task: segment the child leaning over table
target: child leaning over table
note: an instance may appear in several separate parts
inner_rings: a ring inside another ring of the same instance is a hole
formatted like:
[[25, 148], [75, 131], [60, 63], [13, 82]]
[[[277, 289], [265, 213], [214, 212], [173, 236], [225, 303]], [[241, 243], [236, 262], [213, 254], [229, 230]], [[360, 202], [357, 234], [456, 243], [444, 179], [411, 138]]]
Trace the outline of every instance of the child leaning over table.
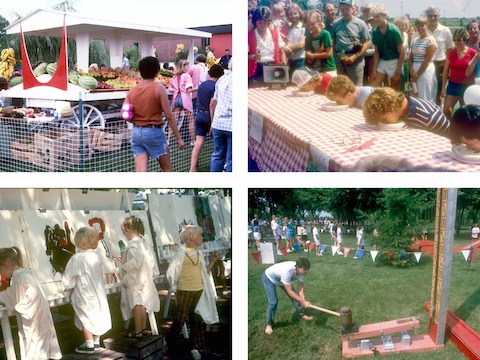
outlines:
[[14, 246], [10, 248], [4, 248], [0, 249], [0, 273], [3, 277], [11, 279], [11, 283], [8, 288], [0, 293], [0, 302], [4, 303], [8, 309], [17, 313], [18, 329], [20, 337], [20, 352], [22, 360], [61, 359], [62, 357], [50, 309], [48, 302], [39, 282], [30, 270], [23, 268], [23, 262], [21, 252], [19, 248]]
[[475, 152], [480, 152], [480, 105], [469, 104], [459, 108], [454, 113], [451, 120], [451, 125], [449, 130], [449, 134], [452, 145], [465, 144], [467, 148]]
[[170, 286], [170, 290], [176, 292], [177, 304], [177, 310], [172, 324], [166, 338], [169, 349], [174, 347], [182, 326], [188, 318], [190, 326], [191, 351], [193, 359], [202, 359], [199, 350], [205, 349], [204, 328], [203, 322], [210, 324], [218, 323], [219, 319], [216, 304], [217, 295], [211, 272], [213, 266], [220, 256], [219, 252], [213, 253], [211, 262], [207, 265], [203, 254], [195, 249], [203, 243], [202, 228], [196, 225], [185, 225], [179, 235], [181, 241], [185, 248], [180, 248], [171, 261], [167, 270], [166, 276]]
[[407, 126], [424, 130], [446, 137], [448, 137], [450, 123], [443, 113], [441, 108], [432, 101], [422, 99], [414, 97], [407, 97], [401, 92], [388, 87], [382, 87], [374, 90], [368, 97], [363, 108], [363, 112], [366, 122], [371, 125], [386, 124], [393, 124], [403, 120]]
[[354, 107], [362, 109], [367, 98], [367, 97], [376, 89], [370, 86], [356, 86], [353, 82], [348, 76], [342, 75], [338, 75], [333, 78], [330, 82], [326, 90], [325, 96], [330, 100], [334, 101], [338, 104], [343, 105], [347, 105], [350, 107]]
[[333, 77], [332, 75], [324, 73], [320, 73], [317, 71], [304, 66], [294, 71], [292, 75], [292, 81], [297, 87], [301, 91], [313, 91], [320, 94], [325, 94], [326, 89]]
[[77, 249], [77, 253], [72, 256], [68, 262], [62, 278], [62, 283], [66, 289], [72, 289], [71, 302], [75, 312], [75, 326], [82, 331], [85, 339], [85, 343], [76, 348], [75, 351], [82, 354], [94, 354], [96, 349], [100, 348], [100, 336], [106, 333], [112, 327], [110, 311], [105, 290], [105, 283], [103, 273], [103, 260], [96, 251], [98, 244], [98, 231], [92, 227], [82, 227], [76, 233], [74, 239], [75, 245]]

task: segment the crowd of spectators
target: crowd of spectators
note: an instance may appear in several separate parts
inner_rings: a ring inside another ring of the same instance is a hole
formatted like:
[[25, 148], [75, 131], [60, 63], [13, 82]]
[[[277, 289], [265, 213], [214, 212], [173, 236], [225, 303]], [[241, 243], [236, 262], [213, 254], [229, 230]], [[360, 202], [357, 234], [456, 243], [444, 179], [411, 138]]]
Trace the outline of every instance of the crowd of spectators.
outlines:
[[[392, 123], [402, 120], [409, 127], [415, 127], [448, 137], [450, 124], [456, 121], [455, 110], [465, 105], [464, 96], [466, 89], [480, 80], [480, 44], [478, 19], [471, 20], [466, 28], [451, 29], [440, 23], [440, 9], [435, 6], [428, 6], [422, 14], [411, 21], [408, 17], [402, 16], [392, 19], [383, 4], [367, 3], [360, 8], [351, 0], [328, 1], [315, 9], [302, 9], [293, 1], [272, 0], [269, 6], [262, 6], [255, 0], [249, 0], [248, 67], [249, 88], [265, 86], [263, 68], [269, 65], [289, 65], [288, 85], [297, 86], [300, 91], [309, 91], [313, 88], [305, 85], [323, 78], [324, 88], [315, 92], [327, 96], [330, 100], [345, 104], [347, 93], [349, 104], [362, 109], [367, 123]], [[474, 119], [474, 130], [471, 134], [461, 133], [464, 138], [480, 140], [480, 119]], [[397, 105], [385, 104], [392, 98], [396, 99]], [[391, 88], [394, 92], [383, 92], [382, 88]], [[358, 93], [362, 94], [361, 101], [356, 101]]]

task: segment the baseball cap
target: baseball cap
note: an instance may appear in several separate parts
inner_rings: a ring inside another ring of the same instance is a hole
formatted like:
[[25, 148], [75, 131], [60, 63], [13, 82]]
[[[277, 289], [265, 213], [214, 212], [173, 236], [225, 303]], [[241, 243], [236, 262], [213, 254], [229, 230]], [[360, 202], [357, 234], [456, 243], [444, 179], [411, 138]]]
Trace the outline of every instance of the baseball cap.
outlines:
[[340, 0], [339, 3], [340, 4], [344, 4], [348, 5], [353, 6], [353, 0]]
[[318, 75], [319, 73], [318, 71], [310, 69], [307, 67], [303, 66], [293, 72], [292, 77], [292, 82], [299, 88], [303, 87], [306, 84], [314, 77]]

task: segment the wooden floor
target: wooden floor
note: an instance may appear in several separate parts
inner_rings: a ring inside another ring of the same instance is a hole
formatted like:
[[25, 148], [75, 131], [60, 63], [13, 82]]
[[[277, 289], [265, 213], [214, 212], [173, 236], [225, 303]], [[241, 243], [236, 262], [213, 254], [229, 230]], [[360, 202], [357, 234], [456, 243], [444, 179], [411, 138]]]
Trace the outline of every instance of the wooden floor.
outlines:
[[[63, 356], [62, 360], [95, 360], [99, 359], [110, 360], [130, 359], [135, 360], [155, 360], [159, 359], [170, 360], [176, 360], [191, 359], [189, 342], [180, 335], [179, 340], [179, 346], [175, 349], [171, 349], [165, 354], [167, 349], [164, 340], [164, 336], [168, 331], [172, 320], [172, 316], [176, 311], [174, 301], [171, 302], [168, 317], [163, 319], [163, 311], [165, 303], [165, 297], [161, 295], [161, 311], [156, 314], [157, 323], [160, 334], [159, 336], [150, 336], [140, 339], [130, 339], [124, 336], [126, 332], [120, 310], [120, 294], [113, 294], [108, 296], [113, 328], [101, 338], [103, 346], [110, 349], [102, 348], [92, 355], [80, 354], [75, 353], [75, 348], [84, 342], [82, 334], [74, 325], [74, 314], [71, 305], [64, 305], [51, 309], [59, 341]], [[205, 335], [208, 351], [202, 353], [202, 359], [209, 360], [231, 360], [231, 298], [219, 296], [217, 307], [221, 323], [208, 327]], [[1, 342], [3, 338], [0, 333], [0, 359], [5, 359], [6, 355]], [[12, 333], [16, 336], [17, 331], [14, 316], [11, 320]], [[14, 343], [18, 354], [18, 341]], [[221, 289], [217, 293], [222, 294]]]

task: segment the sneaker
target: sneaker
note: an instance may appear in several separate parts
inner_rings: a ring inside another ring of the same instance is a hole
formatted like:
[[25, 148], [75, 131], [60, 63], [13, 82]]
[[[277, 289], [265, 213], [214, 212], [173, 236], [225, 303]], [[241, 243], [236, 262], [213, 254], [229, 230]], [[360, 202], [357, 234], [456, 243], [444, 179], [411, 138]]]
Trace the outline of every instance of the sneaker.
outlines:
[[306, 249], [304, 249], [304, 252], [308, 252], [308, 250]]
[[323, 253], [319, 253], [318, 255], [320, 256], [324, 256]]
[[280, 251], [277, 251], [277, 255], [282, 255], [284, 254]]
[[358, 257], [356, 256], [354, 257], [352, 258], [354, 259], [358, 259]]
[[100, 348], [100, 344], [94, 344], [94, 350], [99, 350]]
[[95, 348], [92, 347], [92, 348], [87, 347], [85, 343], [75, 349], [75, 352], [82, 354], [95, 354]]
[[221, 293], [225, 296], [232, 294], [231, 293], [231, 291], [230, 290], [226, 290]]
[[197, 349], [193, 349], [192, 351], [191, 349], [191, 354], [193, 359], [196, 360], [201, 360], [201, 358], [202, 358], [200, 353]]
[[287, 249], [287, 253], [291, 253], [292, 251], [293, 250]]
[[340, 251], [337, 251], [337, 254], [342, 255], [344, 255], [344, 253]]
[[309, 321], [313, 320], [313, 317], [308, 315], [303, 315], [302, 318], [304, 320]]

